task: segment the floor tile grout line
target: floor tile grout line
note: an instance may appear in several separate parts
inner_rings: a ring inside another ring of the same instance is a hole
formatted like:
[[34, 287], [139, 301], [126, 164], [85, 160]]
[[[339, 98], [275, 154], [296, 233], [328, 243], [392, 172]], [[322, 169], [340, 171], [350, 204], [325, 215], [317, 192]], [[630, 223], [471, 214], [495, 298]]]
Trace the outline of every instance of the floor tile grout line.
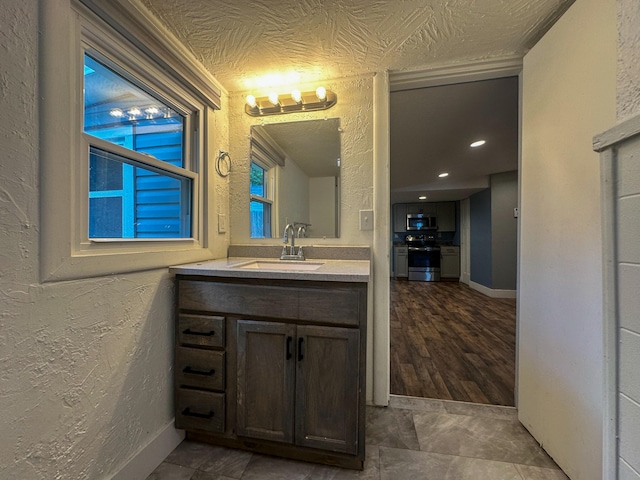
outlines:
[[[437, 452], [433, 452], [422, 450], [415, 450], [402, 448], [398, 447], [394, 447], [384, 446], [380, 445], [380, 447], [388, 449], [403, 450], [407, 450], [419, 453], [439, 455], [454, 458], [463, 458], [472, 460], [476, 460], [506, 464], [514, 465], [514, 467], [521, 466], [530, 467], [548, 470], [553, 471], [562, 471], [559, 467], [555, 468], [541, 466], [528, 464], [518, 463], [501, 460], [490, 459], [470, 456], [464, 455], [456, 455], [444, 453]], [[520, 472], [517, 473], [521, 476]]]

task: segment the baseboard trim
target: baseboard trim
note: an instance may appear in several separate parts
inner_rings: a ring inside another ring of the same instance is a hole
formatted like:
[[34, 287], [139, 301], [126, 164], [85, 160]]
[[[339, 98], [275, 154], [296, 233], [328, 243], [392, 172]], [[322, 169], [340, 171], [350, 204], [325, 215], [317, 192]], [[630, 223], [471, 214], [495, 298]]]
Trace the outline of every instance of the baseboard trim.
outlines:
[[125, 464], [118, 472], [111, 477], [111, 480], [145, 480], [157, 467], [182, 441], [185, 437], [184, 431], [175, 429], [173, 418], [166, 426], [160, 429], [156, 436], [138, 450]]
[[517, 296], [517, 291], [515, 290], [497, 289], [493, 289], [472, 281], [469, 281], [469, 287], [489, 297], [496, 298], [511, 298], [515, 299]]
[[465, 273], [463, 272], [460, 278], [460, 282], [469, 285], [470, 283], [470, 275], [469, 273]]

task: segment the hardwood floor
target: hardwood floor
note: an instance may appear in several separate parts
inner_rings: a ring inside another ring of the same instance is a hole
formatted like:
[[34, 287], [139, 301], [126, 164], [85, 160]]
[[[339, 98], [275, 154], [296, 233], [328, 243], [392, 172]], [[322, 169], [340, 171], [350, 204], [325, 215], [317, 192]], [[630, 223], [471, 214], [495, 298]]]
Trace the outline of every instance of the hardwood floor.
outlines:
[[421, 282], [391, 279], [390, 327], [391, 349], [391, 394], [509, 406], [514, 406], [516, 303], [514, 299], [493, 299], [473, 290], [464, 284], [456, 282]]

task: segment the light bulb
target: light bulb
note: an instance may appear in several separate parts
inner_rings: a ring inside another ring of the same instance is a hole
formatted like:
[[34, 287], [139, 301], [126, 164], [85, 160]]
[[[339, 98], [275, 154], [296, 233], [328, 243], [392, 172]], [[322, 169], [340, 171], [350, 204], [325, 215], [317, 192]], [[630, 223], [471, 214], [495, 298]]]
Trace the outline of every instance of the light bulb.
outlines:
[[279, 104], [279, 101], [278, 94], [274, 92], [270, 92], [268, 96], [270, 102], [275, 106]]
[[246, 99], [246, 103], [252, 108], [255, 108], [257, 105], [256, 99], [254, 95], [247, 95]]
[[484, 140], [479, 140], [470, 144], [470, 147], [474, 148], [479, 147], [485, 144], [487, 142]]
[[109, 112], [111, 116], [118, 118], [123, 117], [124, 115], [123, 111], [121, 109], [115, 108], [117, 109], [113, 109]]
[[127, 113], [131, 116], [137, 116], [141, 114], [140, 108], [134, 107], [127, 111]]
[[440, 173], [438, 176], [441, 178], [447, 177], [450, 174], [446, 172], [442, 172], [444, 173]]
[[316, 95], [319, 100], [325, 100], [326, 98], [326, 88], [321, 86], [316, 89]]
[[297, 103], [300, 103], [302, 100], [302, 98], [300, 90], [294, 89], [293, 91], [292, 89], [291, 95], [292, 99]]

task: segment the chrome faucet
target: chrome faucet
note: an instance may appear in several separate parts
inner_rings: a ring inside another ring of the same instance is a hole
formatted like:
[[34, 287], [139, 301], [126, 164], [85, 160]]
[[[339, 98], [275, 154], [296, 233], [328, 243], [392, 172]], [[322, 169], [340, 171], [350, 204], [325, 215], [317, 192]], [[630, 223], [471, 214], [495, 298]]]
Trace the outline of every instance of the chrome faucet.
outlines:
[[[295, 224], [290, 223], [286, 225], [284, 230], [283, 237], [283, 241], [284, 245], [280, 259], [283, 260], [306, 260], [303, 253], [302, 246], [299, 246], [297, 252], [295, 248], [295, 234], [296, 236]], [[290, 240], [290, 245], [288, 250], [287, 248], [287, 244]]]

